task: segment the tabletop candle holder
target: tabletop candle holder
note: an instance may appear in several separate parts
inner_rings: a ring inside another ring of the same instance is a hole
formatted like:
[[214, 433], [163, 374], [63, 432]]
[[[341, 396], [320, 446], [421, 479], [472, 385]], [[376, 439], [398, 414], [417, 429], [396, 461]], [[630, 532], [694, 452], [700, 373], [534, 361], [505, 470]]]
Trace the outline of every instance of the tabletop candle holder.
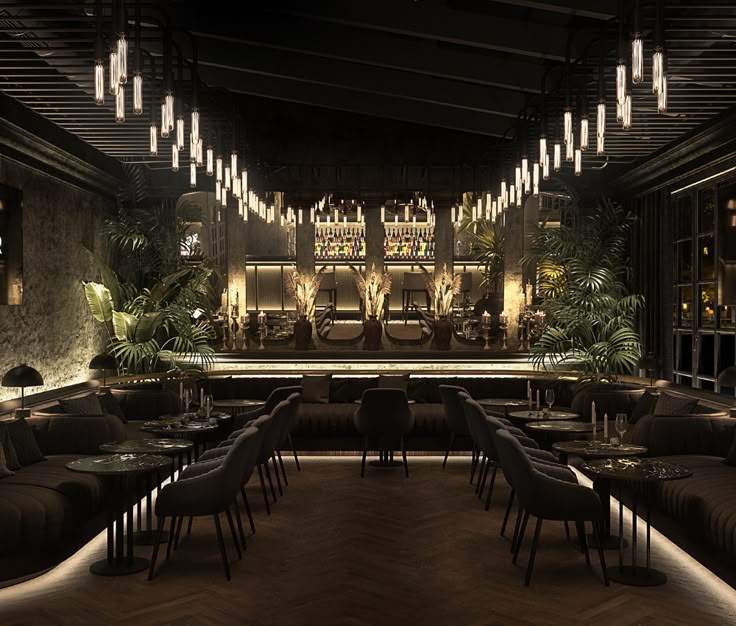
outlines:
[[499, 315], [499, 328], [501, 332], [501, 339], [502, 341], [501, 350], [507, 350], [507, 327], [508, 320], [507, 315], [503, 310]]
[[264, 311], [261, 311], [258, 315], [258, 321], [259, 339], [260, 343], [259, 346], [259, 350], [264, 350], [265, 348], [263, 340], [266, 335], [267, 331], [267, 327], [266, 320], [267, 322], [267, 317]]
[[490, 350], [489, 339], [490, 332], [491, 326], [491, 315], [485, 310], [482, 316], [482, 327], [485, 341], [483, 349], [486, 350]]

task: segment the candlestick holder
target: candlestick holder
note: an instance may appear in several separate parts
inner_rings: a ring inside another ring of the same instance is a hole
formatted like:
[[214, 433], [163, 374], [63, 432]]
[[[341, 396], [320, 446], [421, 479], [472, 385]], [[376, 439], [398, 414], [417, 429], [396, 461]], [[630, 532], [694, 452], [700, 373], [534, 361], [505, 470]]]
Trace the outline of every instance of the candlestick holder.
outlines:
[[506, 320], [502, 319], [500, 322], [499, 326], [501, 333], [501, 342], [502, 340], [501, 350], [505, 351], [508, 350], [507, 343], [507, 328], [508, 324]]
[[482, 326], [484, 337], [484, 341], [485, 341], [483, 349], [486, 351], [490, 350], [489, 340], [490, 332], [490, 323], [486, 323], [484, 322]]
[[265, 320], [259, 318], [259, 340], [260, 342], [259, 346], [259, 350], [265, 350], [264, 342], [264, 338], [267, 333], [267, 326]]
[[229, 351], [228, 342], [228, 336], [229, 328], [228, 321], [227, 317], [222, 316], [222, 336], [223, 342], [221, 348], [222, 351]]
[[248, 327], [246, 314], [241, 316], [242, 338], [242, 349], [247, 352], [248, 346], [249, 341], [248, 336]]

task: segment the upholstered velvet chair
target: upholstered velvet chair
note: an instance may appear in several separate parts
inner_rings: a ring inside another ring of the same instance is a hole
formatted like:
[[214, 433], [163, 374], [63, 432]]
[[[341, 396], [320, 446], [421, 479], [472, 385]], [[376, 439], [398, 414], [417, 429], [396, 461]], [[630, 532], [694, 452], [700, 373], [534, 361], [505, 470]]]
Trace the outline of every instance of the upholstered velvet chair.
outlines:
[[412, 429], [414, 422], [414, 417], [409, 407], [406, 391], [402, 389], [388, 388], [367, 389], [363, 394], [360, 407], [355, 411], [354, 422], [357, 430], [363, 437], [363, 451], [361, 467], [361, 479], [364, 475], [367, 451], [369, 446], [375, 444], [374, 449], [384, 452], [391, 450], [398, 444], [402, 452], [403, 462], [406, 478], [409, 474], [406, 452], [406, 436]]
[[[220, 521], [220, 514], [225, 513], [239, 558], [242, 557], [230, 509], [236, 505], [236, 499], [247, 466], [255, 463], [259, 448], [258, 429], [248, 427], [232, 444], [221, 462], [213, 463], [211, 469], [195, 477], [181, 479], [164, 487], [156, 500], [155, 511], [158, 518], [158, 535], [162, 534], [167, 516], [171, 518], [171, 526], [167, 551], [167, 560], [170, 556], [172, 543], [174, 539], [174, 523], [177, 518], [181, 520], [185, 516], [213, 516], [222, 560], [227, 580], [231, 579], [229, 564]], [[159, 547], [159, 541], [155, 542], [151, 560], [148, 579], [153, 579]], [[238, 522], [240, 517], [236, 510]]]
[[514, 560], [518, 557], [529, 516], [533, 514], [537, 519], [525, 579], [526, 586], [530, 585], [534, 562], [543, 520], [575, 520], [580, 544], [585, 554], [587, 566], [591, 566], [585, 530], [585, 521], [591, 522], [597, 546], [604, 583], [609, 586], [604, 553], [599, 538], [599, 528], [603, 521], [603, 510], [598, 495], [590, 488], [555, 478], [541, 471], [534, 465], [518, 440], [510, 433], [504, 430], [497, 430], [494, 436], [499, 462], [507, 479], [515, 490], [524, 515], [515, 548]]
[[[450, 451], [452, 450], [455, 439], [457, 435], [469, 437], [470, 435], [462, 404], [458, 394], [467, 392], [463, 387], [447, 385], [439, 385], [439, 390], [450, 435], [442, 466], [444, 470]], [[473, 462], [475, 462], [475, 449], [473, 452]]]

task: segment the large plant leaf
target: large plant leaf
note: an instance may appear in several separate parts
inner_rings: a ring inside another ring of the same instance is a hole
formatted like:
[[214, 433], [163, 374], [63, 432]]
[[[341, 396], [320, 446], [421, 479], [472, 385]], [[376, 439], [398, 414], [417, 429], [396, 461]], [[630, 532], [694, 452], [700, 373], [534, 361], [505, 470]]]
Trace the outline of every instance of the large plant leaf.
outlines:
[[120, 282], [116, 273], [103, 261], [101, 257], [85, 247], [83, 247], [91, 262], [97, 269], [100, 275], [102, 282], [108, 289], [111, 295], [113, 307], [118, 309], [122, 308]]
[[134, 341], [138, 319], [135, 315], [129, 313], [118, 311], [113, 311], [112, 316], [113, 326], [113, 330], [116, 338], [121, 341]]
[[106, 323], [113, 319], [113, 300], [109, 289], [100, 283], [83, 281], [83, 285], [86, 299], [91, 313], [96, 321]]

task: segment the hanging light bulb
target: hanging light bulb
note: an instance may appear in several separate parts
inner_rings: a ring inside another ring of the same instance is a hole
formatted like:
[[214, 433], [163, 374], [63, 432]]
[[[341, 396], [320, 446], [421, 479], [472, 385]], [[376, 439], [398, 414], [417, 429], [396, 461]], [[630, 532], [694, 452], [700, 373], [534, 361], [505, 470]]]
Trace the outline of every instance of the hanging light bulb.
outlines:
[[222, 183], [223, 177], [223, 162], [222, 158], [219, 154], [216, 159], [216, 180], [218, 183]]
[[195, 146], [199, 142], [200, 138], [200, 113], [198, 107], [193, 107], [191, 113], [191, 130], [192, 140]]
[[563, 120], [564, 124], [563, 137], [565, 144], [573, 143], [573, 118], [571, 109], [566, 109], [564, 112], [564, 116]]
[[167, 120], [167, 115], [166, 106], [164, 102], [162, 102], [161, 107], [161, 125], [160, 134], [162, 138], [169, 138], [169, 132]]
[[117, 47], [112, 47], [109, 52], [109, 93], [112, 95], [116, 95], [120, 84], [118, 72], [119, 70], [117, 52]]
[[621, 59], [620, 59], [617, 65], [616, 72], [616, 94], [617, 102], [622, 108], [624, 103], [627, 91], [626, 87], [627, 79], [627, 74], [625, 62]]
[[629, 92], [626, 96], [623, 108], [622, 128], [626, 130], [630, 129], [632, 124], [632, 97]]
[[236, 175], [234, 175], [232, 181], [232, 188], [233, 196], [237, 198], [241, 197], [240, 182], [240, 178]]
[[104, 61], [98, 58], [95, 62], [94, 74], [95, 92], [95, 102], [98, 106], [104, 104], [105, 79], [104, 72]]
[[214, 151], [212, 146], [208, 145], [206, 152], [206, 176], [213, 176], [214, 172]]
[[641, 33], [636, 32], [632, 41], [632, 83], [637, 84], [643, 82], [644, 76], [643, 49], [643, 42]]
[[500, 185], [500, 193], [501, 197], [505, 203], [507, 196], [507, 184], [505, 178], [502, 178]]
[[197, 175], [196, 164], [194, 161], [190, 161], [190, 168], [189, 166], [190, 174], [190, 188], [196, 188], [197, 184]]
[[657, 95], [658, 107], [658, 112], [663, 113], [667, 111], [667, 75], [663, 73], [660, 83], [659, 91]]
[[561, 145], [558, 141], [554, 145], [553, 163], [553, 167], [555, 172], [559, 172], [561, 168]]
[[523, 193], [523, 189], [517, 187], [516, 192], [516, 207], [519, 208], [522, 206]]
[[248, 211], [246, 206], [244, 204], [243, 211], [243, 215], [242, 213], [243, 220], [244, 222], [248, 222]]
[[540, 169], [539, 163], [534, 162], [533, 166], [532, 175], [532, 185], [533, 193], [532, 191], [534, 197], [538, 197], [539, 193], [539, 189]]
[[179, 168], [179, 151], [176, 144], [172, 144], [172, 171], [178, 172]]
[[658, 46], [653, 54], [652, 89], [653, 94], [658, 95], [661, 89], [663, 77], [664, 77], [664, 50]]
[[548, 180], [550, 176], [550, 166], [549, 155], [547, 152], [545, 155], [543, 166], [543, 171], [542, 176], [543, 180]]
[[117, 123], [121, 123], [125, 122], [125, 92], [124, 88], [121, 84], [118, 89], [117, 93], [115, 97], [115, 120]]
[[573, 140], [574, 142], [574, 136], [571, 141], [567, 142], [565, 148], [566, 149], [565, 160], [568, 162], [572, 162], [574, 159], [574, 149], [575, 151]]
[[521, 174], [521, 170], [520, 166], [516, 166], [515, 169], [515, 190], [519, 190], [519, 194], [521, 191], [522, 181]]
[[237, 176], [238, 168], [238, 154], [237, 150], [233, 149], [230, 156], [230, 169], [233, 176]]
[[135, 72], [133, 79], [133, 113], [139, 115], [143, 113], [143, 78], [140, 72]]
[[528, 175], [529, 169], [528, 158], [525, 154], [523, 157], [522, 155], [521, 168], [521, 176], [523, 180], [526, 180]]
[[508, 206], [511, 206], [516, 204], [516, 200], [515, 185], [513, 185], [513, 184], [509, 186], [509, 201]]
[[231, 169], [229, 165], [226, 165], [224, 169], [224, 177], [223, 181], [224, 187], [225, 190], [229, 191], [231, 187]]
[[243, 195], [248, 191], [248, 174], [247, 169], [243, 168], [241, 172], [241, 183]]
[[580, 121], [580, 149], [585, 152], [589, 146], [589, 123], [588, 119], [587, 114], [582, 114]]
[[604, 154], [605, 150], [605, 141], [606, 119], [606, 106], [604, 101], [599, 101], [597, 108], [597, 123], [596, 132], [597, 146], [596, 151], [599, 156]]
[[149, 142], [149, 150], [151, 156], [156, 156], [158, 153], [158, 130], [155, 122], [153, 120], [150, 125]]
[[574, 172], [576, 176], [582, 175], [582, 151], [579, 147], [574, 150]]
[[244, 203], [242, 197], [239, 197], [238, 202], [238, 213], [241, 218], [245, 217], [244, 216]]
[[221, 191], [220, 203], [223, 208], [227, 207], [227, 194], [226, 192], [227, 190], [223, 188]]
[[524, 180], [524, 190], [526, 195], [532, 194], [531, 175], [530, 171], [527, 171], [527, 174]]
[[167, 91], [165, 95], [164, 104], [165, 102], [166, 124], [167, 128], [169, 132], [174, 130], [175, 114], [174, 110], [175, 100], [173, 92]]
[[127, 84], [128, 66], [127, 68], [128, 48], [128, 42], [124, 32], [120, 32], [118, 37], [117, 44], [118, 79], [120, 84]]
[[543, 166], [545, 156], [547, 153], [547, 140], [545, 135], [541, 135], [539, 139], [539, 164]]
[[196, 145], [196, 165], [199, 167], [204, 164], [203, 157], [204, 159], [203, 150], [203, 140], [200, 136]]
[[220, 182], [216, 181], [215, 186], [215, 198], [216, 202], [220, 202], [221, 192], [222, 194], [221, 186]]
[[184, 146], [185, 125], [183, 115], [180, 114], [177, 118], [176, 123], [176, 145], [179, 150], [183, 150]]

